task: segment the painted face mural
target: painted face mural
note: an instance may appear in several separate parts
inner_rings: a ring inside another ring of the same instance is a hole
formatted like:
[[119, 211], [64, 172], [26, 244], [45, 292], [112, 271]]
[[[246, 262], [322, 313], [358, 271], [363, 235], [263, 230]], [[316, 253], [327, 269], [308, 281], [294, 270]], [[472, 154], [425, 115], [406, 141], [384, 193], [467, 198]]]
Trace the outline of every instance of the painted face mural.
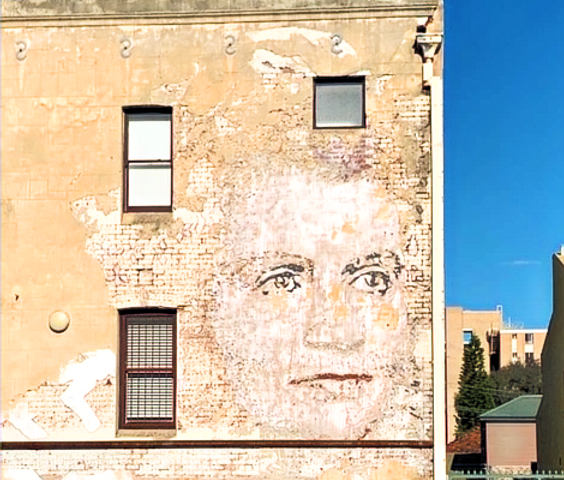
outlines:
[[[308, 172], [282, 169], [265, 173], [259, 168], [235, 169], [211, 188], [201, 213], [176, 208], [171, 222], [157, 227], [123, 223], [118, 208], [119, 192], [113, 192], [106, 198], [86, 197], [73, 203], [74, 214], [87, 228], [86, 250], [102, 265], [110, 303], [116, 309], [150, 306], [178, 307], [178, 429], [213, 428], [231, 438], [252, 434], [264, 438], [403, 439], [423, 436], [422, 418], [426, 407], [423, 401], [421, 369], [416, 362], [419, 341], [413, 325], [408, 320], [409, 282], [405, 279], [412, 256], [401, 241], [398, 208], [379, 181], [332, 167]], [[211, 167], [201, 165], [201, 178], [194, 177], [194, 186], [210, 177]], [[203, 403], [213, 416], [198, 416]]]
[[217, 306], [213, 319], [213, 325], [237, 399], [262, 425], [275, 429], [277, 436], [312, 438], [363, 438], [371, 432], [371, 424], [381, 416], [393, 387], [396, 358], [402, 354], [406, 315], [402, 289], [402, 268], [398, 247], [399, 224], [397, 211], [381, 186], [367, 180], [326, 181], [313, 176], [295, 174], [267, 178], [248, 196], [242, 195], [228, 206], [224, 256], [216, 283]]

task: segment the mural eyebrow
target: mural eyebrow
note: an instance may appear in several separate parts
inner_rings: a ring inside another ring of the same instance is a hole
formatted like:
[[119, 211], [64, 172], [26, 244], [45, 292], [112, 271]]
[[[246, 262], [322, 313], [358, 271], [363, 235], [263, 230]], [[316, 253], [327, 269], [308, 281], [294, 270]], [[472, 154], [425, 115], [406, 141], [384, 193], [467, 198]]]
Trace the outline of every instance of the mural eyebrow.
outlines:
[[[363, 260], [360, 258], [355, 259], [354, 261], [346, 265], [341, 272], [342, 275], [347, 274], [351, 275], [355, 273], [363, 268], [367, 266], [374, 265], [382, 266], [380, 260], [382, 255], [378, 253], [371, 253], [373, 254], [366, 255]], [[371, 263], [366, 263], [367, 260]]]
[[260, 287], [269, 280], [269, 277], [263, 278], [265, 274], [279, 270], [291, 270], [297, 273], [303, 273], [305, 269], [304, 265], [294, 264], [282, 264], [280, 265], [276, 265], [268, 268], [259, 275], [256, 280], [257, 287]]

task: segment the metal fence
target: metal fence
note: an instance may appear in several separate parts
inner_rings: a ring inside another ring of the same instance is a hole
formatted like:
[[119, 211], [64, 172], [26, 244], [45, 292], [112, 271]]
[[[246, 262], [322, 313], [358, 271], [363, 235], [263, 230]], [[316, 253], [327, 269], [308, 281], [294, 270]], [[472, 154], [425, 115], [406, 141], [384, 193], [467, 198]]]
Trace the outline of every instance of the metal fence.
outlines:
[[479, 480], [541, 480], [564, 479], [564, 471], [543, 471], [535, 473], [525, 472], [499, 473], [489, 472], [486, 470], [476, 470], [472, 471], [451, 471], [448, 475], [448, 480]]

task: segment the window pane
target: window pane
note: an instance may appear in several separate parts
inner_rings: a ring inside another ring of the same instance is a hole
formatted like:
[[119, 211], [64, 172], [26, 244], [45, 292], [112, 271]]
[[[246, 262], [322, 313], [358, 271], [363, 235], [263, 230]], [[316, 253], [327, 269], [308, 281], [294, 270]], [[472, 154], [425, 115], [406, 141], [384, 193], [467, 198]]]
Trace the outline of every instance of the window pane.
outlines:
[[337, 83], [320, 83], [316, 84], [316, 127], [359, 127], [363, 126], [363, 83]]
[[463, 343], [466, 345], [471, 343], [472, 337], [472, 330], [464, 330], [463, 333]]
[[174, 391], [172, 374], [141, 374], [133, 373], [128, 375], [126, 396], [127, 400], [126, 411], [126, 415], [129, 420], [171, 420], [173, 417], [173, 412], [174, 400], [173, 395]]
[[131, 368], [173, 368], [173, 324], [169, 321], [166, 323], [159, 318], [149, 318], [144, 321], [131, 320], [127, 326], [127, 350], [126, 367]]
[[171, 119], [170, 115], [164, 114], [131, 114], [127, 117], [129, 121], [128, 127], [128, 160], [170, 160], [171, 148]]
[[171, 206], [171, 164], [160, 165], [156, 164], [129, 164], [128, 202], [128, 206], [132, 207], [139, 206]]

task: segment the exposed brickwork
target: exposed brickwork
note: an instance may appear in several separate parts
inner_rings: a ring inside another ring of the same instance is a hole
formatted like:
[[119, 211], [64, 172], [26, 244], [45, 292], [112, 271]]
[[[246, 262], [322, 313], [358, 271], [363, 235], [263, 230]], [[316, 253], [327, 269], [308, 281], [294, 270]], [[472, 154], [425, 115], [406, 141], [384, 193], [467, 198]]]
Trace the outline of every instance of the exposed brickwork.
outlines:
[[429, 477], [431, 470], [430, 452], [407, 450], [349, 449], [272, 449], [250, 450], [203, 449], [190, 451], [182, 450], [126, 450], [98, 451], [4, 452], [4, 467], [8, 472], [28, 469], [37, 473], [42, 479], [61, 480], [67, 472], [89, 475], [112, 471], [120, 478], [135, 480], [148, 478], [177, 480], [198, 479], [268, 479], [291, 478], [296, 480], [325, 479], [324, 475], [332, 474], [331, 479], [343, 479], [376, 480], [388, 477], [385, 472], [389, 467], [403, 479], [415, 480]]

